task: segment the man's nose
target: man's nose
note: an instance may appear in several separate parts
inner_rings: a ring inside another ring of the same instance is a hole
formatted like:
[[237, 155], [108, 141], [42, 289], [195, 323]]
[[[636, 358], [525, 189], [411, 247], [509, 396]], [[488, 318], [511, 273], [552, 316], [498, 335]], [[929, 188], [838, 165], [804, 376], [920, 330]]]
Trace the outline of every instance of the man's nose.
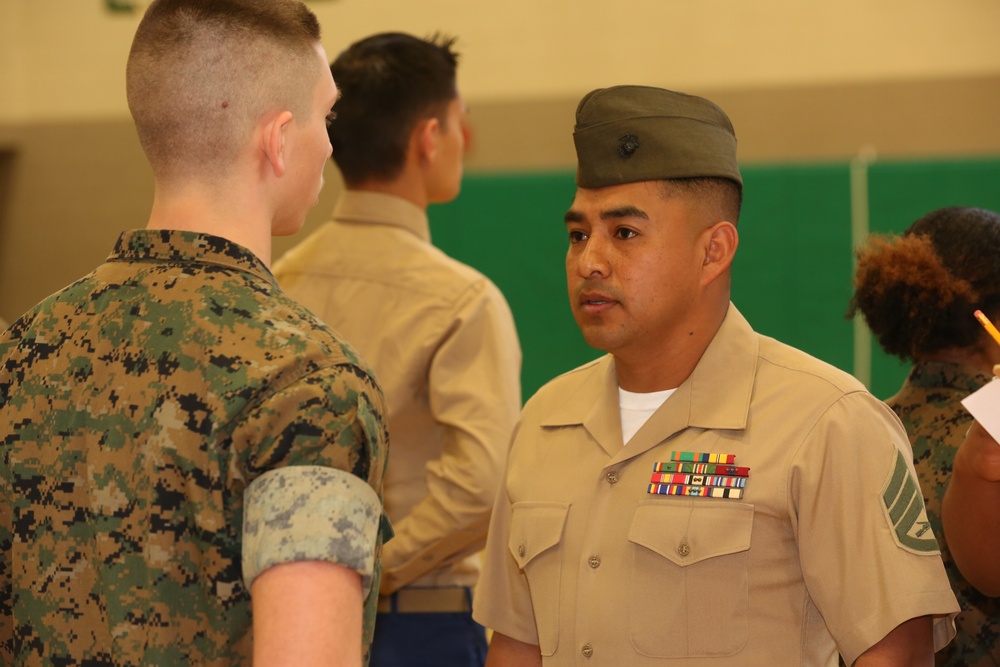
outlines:
[[587, 241], [579, 257], [578, 268], [581, 276], [585, 278], [602, 277], [609, 275], [611, 268], [609, 242], [600, 236], [591, 236]]

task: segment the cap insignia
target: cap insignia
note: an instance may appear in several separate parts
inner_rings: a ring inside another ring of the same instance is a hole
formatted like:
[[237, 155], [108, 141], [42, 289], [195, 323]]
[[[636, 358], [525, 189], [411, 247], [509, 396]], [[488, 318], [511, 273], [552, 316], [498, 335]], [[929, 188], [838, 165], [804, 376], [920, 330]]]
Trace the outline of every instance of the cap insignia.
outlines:
[[628, 159], [633, 155], [640, 145], [638, 137], [632, 134], [626, 134], [619, 139], [619, 143], [618, 154], [624, 159]]

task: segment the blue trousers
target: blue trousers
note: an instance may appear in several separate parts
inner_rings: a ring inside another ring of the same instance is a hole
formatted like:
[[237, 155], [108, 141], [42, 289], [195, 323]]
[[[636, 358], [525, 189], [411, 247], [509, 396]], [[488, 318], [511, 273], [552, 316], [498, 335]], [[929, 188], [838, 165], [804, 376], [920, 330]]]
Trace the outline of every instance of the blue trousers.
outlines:
[[487, 649], [485, 629], [473, 620], [470, 612], [444, 613], [412, 613], [389, 612], [377, 614], [374, 638], [371, 650], [370, 667], [484, 667]]

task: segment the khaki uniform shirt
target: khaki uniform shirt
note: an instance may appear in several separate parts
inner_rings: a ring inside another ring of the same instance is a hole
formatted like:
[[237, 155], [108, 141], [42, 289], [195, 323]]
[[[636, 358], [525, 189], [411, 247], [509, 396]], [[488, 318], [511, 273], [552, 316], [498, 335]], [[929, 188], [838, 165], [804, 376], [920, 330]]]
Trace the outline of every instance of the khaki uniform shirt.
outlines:
[[251, 251], [218, 237], [179, 231], [141, 230], [123, 233], [108, 262], [32, 309], [0, 337], [0, 665], [249, 665], [252, 651], [250, 586], [256, 574], [273, 565], [296, 560], [327, 560], [360, 572], [366, 596], [363, 652], [371, 642], [377, 601], [381, 511], [379, 497], [386, 454], [385, 408], [381, 392], [364, 363], [324, 325], [282, 293], [265, 265]]
[[941, 512], [943, 498], [950, 479], [955, 455], [974, 418], [961, 404], [961, 400], [991, 380], [990, 376], [974, 368], [941, 362], [924, 362], [915, 364], [899, 392], [886, 402], [900, 417], [912, 445], [915, 468], [923, 495], [928, 519], [940, 542], [944, 564], [962, 611], [956, 618], [957, 635], [952, 642], [935, 656], [938, 667], [995, 667], [1000, 664], [1000, 598], [990, 598], [977, 591], [961, 574], [952, 558], [942, 529]]
[[[898, 420], [855, 379], [799, 351], [754, 333], [733, 306], [695, 370], [627, 443], [622, 445], [614, 363], [609, 355], [551, 381], [527, 403], [516, 431], [503, 489], [498, 496], [474, 609], [476, 621], [522, 642], [539, 645], [545, 667], [575, 665], [614, 667], [622, 665], [836, 666], [838, 647], [849, 663], [902, 622], [920, 615], [935, 614], [934, 644], [938, 649], [955, 634], [949, 614], [958, 611], [933, 536], [921, 522], [922, 506], [909, 462], [910, 448]], [[655, 462], [668, 461], [671, 451], [735, 454], [735, 465], [751, 468], [743, 499], [690, 498], [647, 493]]]
[[520, 408], [520, 350], [512, 315], [502, 294], [487, 278], [431, 246], [427, 214], [401, 197], [347, 190], [339, 201], [332, 220], [287, 254], [274, 267], [282, 287], [350, 341], [372, 366], [387, 395], [391, 452], [385, 485], [385, 505], [396, 535], [383, 549], [383, 594], [407, 586], [474, 586], [480, 565], [475, 553], [482, 549], [514, 422]]

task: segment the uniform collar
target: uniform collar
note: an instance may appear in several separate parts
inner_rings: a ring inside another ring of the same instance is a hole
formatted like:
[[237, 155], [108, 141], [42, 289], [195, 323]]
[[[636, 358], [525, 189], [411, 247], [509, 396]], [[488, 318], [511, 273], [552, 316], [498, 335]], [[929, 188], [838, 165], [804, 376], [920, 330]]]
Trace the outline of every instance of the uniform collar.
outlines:
[[361, 224], [381, 224], [405, 229], [424, 241], [430, 242], [430, 230], [427, 212], [406, 199], [392, 195], [366, 191], [346, 190], [341, 196], [335, 207], [333, 217], [339, 222]]
[[910, 370], [904, 384], [912, 388], [931, 389], [949, 388], [967, 393], [971, 393], [977, 390], [990, 380], [991, 376], [973, 367], [949, 362], [917, 362]]
[[618, 401], [618, 386], [613, 357], [607, 355], [580, 369], [582, 376], [575, 392], [568, 396], [562, 406], [542, 421], [541, 426], [582, 425], [616, 461], [638, 455], [685, 428], [741, 430], [746, 429], [757, 364], [759, 341], [757, 335], [736, 308], [731, 304], [721, 326], [691, 374], [630, 440], [628, 447], [623, 448]]
[[138, 229], [123, 232], [119, 237], [107, 261], [150, 261], [180, 263], [208, 264], [252, 273], [277, 287], [276, 281], [267, 266], [250, 250], [240, 245], [221, 237], [195, 232], [164, 229]]

